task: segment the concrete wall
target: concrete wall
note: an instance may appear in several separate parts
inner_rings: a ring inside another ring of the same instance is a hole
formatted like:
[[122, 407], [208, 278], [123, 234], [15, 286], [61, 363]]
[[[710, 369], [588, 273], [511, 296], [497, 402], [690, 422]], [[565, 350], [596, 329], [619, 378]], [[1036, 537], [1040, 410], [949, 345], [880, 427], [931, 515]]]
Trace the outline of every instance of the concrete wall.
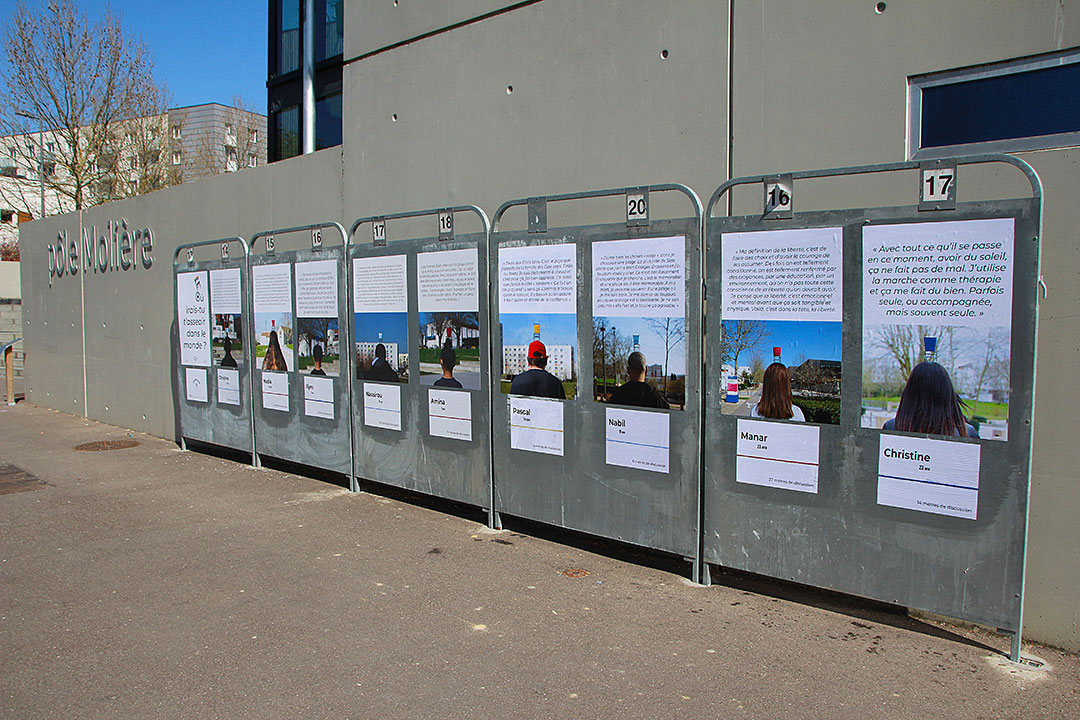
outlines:
[[[172, 350], [169, 342], [174, 312], [172, 257], [178, 244], [238, 235], [247, 238], [261, 230], [342, 218], [341, 192], [342, 156], [338, 148], [268, 166], [185, 184], [148, 195], [34, 223], [30, 228], [41, 231], [22, 236], [25, 343], [32, 360], [26, 370], [26, 398], [32, 402], [165, 437], [175, 437], [171, 374]], [[82, 227], [103, 232], [108, 222], [125, 219], [130, 229], [151, 227], [154, 240], [153, 263], [149, 270], [139, 265], [131, 270], [66, 274], [50, 283], [45, 248], [63, 230], [69, 238], [79, 238]], [[289, 238], [280, 239], [279, 248], [289, 250]]]
[[[246, 172], [187, 185], [82, 214], [32, 223], [22, 239], [25, 330], [33, 361], [27, 371], [29, 400], [169, 437], [173, 434], [167, 329], [172, 323], [171, 249], [182, 240], [206, 239], [317, 220], [351, 221], [358, 216], [474, 202], [492, 213], [503, 200], [534, 195], [671, 181], [690, 184], [704, 199], [730, 175], [770, 172], [906, 160], [906, 78], [913, 74], [1017, 57], [1080, 44], [1080, 10], [1055, 0], [994, 3], [892, 2], [880, 15], [870, 0], [824, 3], [690, 0], [676, 4], [635, 0], [508, 2], [447, 0], [425, 3], [350, 2], [345, 12], [344, 147]], [[1027, 153], [1046, 184], [1043, 274], [1051, 291], [1042, 304], [1026, 616], [1028, 636], [1080, 651], [1080, 567], [1060, 551], [1080, 544], [1080, 483], [1075, 482], [1080, 455], [1071, 418], [1078, 392], [1080, 265], [1073, 229], [1080, 219], [1064, 194], [1074, 185], [1079, 150]], [[155, 265], [148, 271], [60, 278], [49, 288], [44, 245], [62, 229], [77, 237], [79, 228], [121, 217], [155, 231]], [[914, 203], [914, 178], [799, 184], [796, 209]], [[962, 175], [959, 200], [1025, 193], [1025, 183], [1014, 172]], [[619, 203], [578, 210], [549, 209], [549, 224], [619, 219]], [[736, 212], [759, 211], [758, 188], [735, 195]], [[84, 398], [82, 336], [85, 303], [87, 380]], [[685, 203], [670, 211], [686, 215]]]

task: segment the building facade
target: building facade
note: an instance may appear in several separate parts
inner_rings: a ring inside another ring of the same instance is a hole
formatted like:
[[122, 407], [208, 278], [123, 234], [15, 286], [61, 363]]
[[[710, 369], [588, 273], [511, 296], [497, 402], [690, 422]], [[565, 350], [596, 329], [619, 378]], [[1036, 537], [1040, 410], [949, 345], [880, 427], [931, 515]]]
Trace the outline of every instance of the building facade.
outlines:
[[[666, 182], [683, 182], [704, 199], [728, 179], [743, 176], [912, 160], [945, 151], [960, 154], [988, 147], [1015, 153], [1034, 166], [1045, 186], [1041, 270], [1047, 293], [1041, 298], [1025, 602], [1025, 636], [1080, 651], [1080, 566], [1063, 558], [1059, 548], [1080, 545], [1079, 447], [1071, 420], [1080, 382], [1075, 366], [1080, 324], [1080, 260], [1074, 228], [1080, 223], [1080, 206], [1070, 201], [1080, 150], [1073, 133], [1027, 128], [1011, 139], [996, 133], [947, 136], [934, 120], [948, 113], [923, 113], [923, 100], [947, 109], [950, 97], [935, 98], [933, 88], [951, 78], [962, 84], [1046, 62], [1073, 71], [1080, 40], [1080, 11], [1056, 0], [1021, 2], [796, 2], [792, 0], [656, 3], [643, 0], [510, 2], [433, 0], [424, 3], [355, 1], [344, 3], [340, 90], [341, 145], [249, 172], [219, 177], [25, 226], [22, 283], [29, 401], [114, 424], [175, 437], [169, 335], [174, 300], [169, 258], [176, 244], [332, 220], [342, 223], [405, 209], [442, 208], [473, 202], [491, 213], [507, 199]], [[154, 230], [156, 260], [152, 268], [55, 280], [48, 275], [48, 244], [120, 217]], [[916, 192], [909, 179], [883, 177], [872, 182], [810, 182], [797, 198], [798, 211], [892, 205]], [[299, 146], [301, 67], [292, 61], [269, 73], [272, 147]], [[279, 23], [300, 1], [272, 3], [272, 58], [299, 39], [300, 22]], [[987, 171], [978, 185], [1008, 198], [1027, 191], [1026, 179]], [[718, 213], [761, 214], [760, 187], [736, 195]], [[565, 225], [612, 221], [609, 213], [570, 207], [558, 220]], [[145, 352], [117, 373], [113, 349], [134, 337]], [[1037, 100], [1030, 107], [1048, 116], [1058, 111]], [[1034, 138], [1051, 139], [1050, 147], [1032, 147]]]

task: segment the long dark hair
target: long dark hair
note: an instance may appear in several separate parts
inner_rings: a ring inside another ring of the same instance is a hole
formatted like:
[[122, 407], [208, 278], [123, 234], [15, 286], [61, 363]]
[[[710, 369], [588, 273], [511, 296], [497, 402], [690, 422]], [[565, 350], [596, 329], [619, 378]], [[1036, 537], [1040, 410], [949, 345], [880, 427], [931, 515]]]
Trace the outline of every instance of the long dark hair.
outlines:
[[901, 431], [967, 437], [967, 422], [964, 415], [966, 405], [955, 390], [948, 373], [941, 365], [933, 362], [921, 362], [912, 370], [901, 396], [895, 419], [894, 428]]
[[267, 349], [262, 366], [262, 370], [275, 371], [286, 371], [288, 370], [285, 358], [279, 343], [276, 331], [270, 331], [269, 340]]
[[789, 370], [783, 363], [775, 362], [766, 367], [763, 378], [761, 398], [757, 405], [758, 414], [763, 417], [778, 419], [789, 419], [793, 417], [791, 383]]

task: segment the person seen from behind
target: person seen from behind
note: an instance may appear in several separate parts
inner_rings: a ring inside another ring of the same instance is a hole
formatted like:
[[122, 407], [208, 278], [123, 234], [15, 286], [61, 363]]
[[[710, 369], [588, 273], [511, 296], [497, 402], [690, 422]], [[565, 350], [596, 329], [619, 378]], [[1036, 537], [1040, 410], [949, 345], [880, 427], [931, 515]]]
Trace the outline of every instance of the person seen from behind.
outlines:
[[947, 371], [936, 362], [921, 362], [912, 370], [902, 393], [895, 417], [884, 424], [881, 429], [951, 436], [979, 438], [978, 430], [964, 417], [965, 403], [955, 390]]
[[529, 344], [527, 359], [528, 369], [514, 378], [510, 387], [510, 394], [559, 399], [565, 399], [565, 393], [561, 382], [546, 370], [548, 359], [546, 352], [546, 347], [540, 340], [534, 340]]
[[628, 380], [616, 389], [611, 396], [609, 402], [618, 404], [649, 408], [669, 409], [670, 405], [666, 399], [650, 385], [645, 382], [646, 368], [646, 358], [640, 351], [633, 351], [627, 359], [627, 372]]
[[788, 368], [782, 363], [774, 362], [767, 367], [764, 373], [760, 399], [751, 409], [750, 417], [755, 418], [786, 419], [805, 423], [805, 418], [801, 409], [792, 403], [791, 379]]
[[457, 363], [456, 357], [456, 353], [452, 346], [450, 339], [447, 339], [441, 352], [440, 359], [440, 364], [442, 371], [442, 377], [434, 382], [434, 386], [440, 387], [455, 388], [459, 389], [463, 387], [461, 383], [453, 377], [453, 370]]

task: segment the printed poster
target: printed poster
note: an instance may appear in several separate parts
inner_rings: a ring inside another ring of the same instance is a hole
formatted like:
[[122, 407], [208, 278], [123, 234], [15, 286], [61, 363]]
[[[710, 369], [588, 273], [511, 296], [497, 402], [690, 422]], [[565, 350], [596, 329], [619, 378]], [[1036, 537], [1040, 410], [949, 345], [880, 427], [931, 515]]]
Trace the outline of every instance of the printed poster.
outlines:
[[292, 310], [292, 263], [276, 263], [267, 265], [256, 265], [251, 267], [257, 366], [266, 371], [284, 372], [295, 370], [294, 346], [294, 324]]
[[184, 366], [194, 366], [209, 367], [211, 363], [211, 349], [209, 311], [208, 279], [206, 271], [180, 273], [176, 274], [178, 323], [180, 347], [180, 364]]
[[720, 370], [725, 394], [721, 412], [741, 417], [759, 417], [839, 425], [842, 351], [843, 230], [838, 227], [724, 233], [721, 244], [722, 273], [721, 290], [722, 336], [719, 341]]
[[429, 435], [467, 441], [472, 441], [472, 395], [468, 392], [430, 388], [428, 392]]
[[977, 516], [981, 446], [977, 443], [960, 441], [940, 440], [882, 433], [879, 442], [877, 504], [974, 520]]
[[241, 283], [241, 272], [239, 268], [223, 268], [209, 271], [210, 280], [212, 361], [215, 366], [233, 369], [244, 362], [242, 316]]
[[[561, 386], [563, 397], [573, 398], [577, 392], [576, 356], [577, 326], [576, 321], [577, 281], [576, 244], [562, 243], [517, 247], [499, 248], [499, 321], [502, 332], [503, 351], [500, 390], [515, 395], [514, 380], [529, 370], [528, 349], [533, 342], [544, 344], [546, 355], [539, 369], [553, 376]], [[558, 399], [559, 393], [552, 391], [544, 397]]]
[[737, 423], [736, 468], [736, 482], [808, 493], [818, 493], [819, 461], [819, 427], [815, 425], [750, 420], [740, 418]]
[[408, 324], [407, 256], [402, 255], [353, 258], [354, 333], [356, 360], [356, 378], [383, 383], [408, 383], [410, 371], [409, 338]]
[[340, 375], [340, 342], [338, 312], [338, 262], [333, 259], [295, 263], [297, 361], [300, 372], [317, 377], [334, 377]]
[[963, 415], [977, 426], [980, 439], [1007, 440], [1010, 394], [1011, 332], [1015, 222], [1010, 218], [866, 226], [863, 231], [863, 340], [862, 427], [879, 428], [896, 416], [900, 398], [915, 365], [930, 360], [944, 369], [954, 389], [964, 402]]
[[306, 416], [335, 419], [333, 378], [305, 376], [302, 379], [304, 390], [304, 412]]
[[207, 371], [203, 368], [185, 368], [186, 394], [187, 401], [204, 403], [208, 402], [207, 377]]
[[262, 401], [262, 407], [269, 410], [284, 411], [289, 411], [289, 377], [287, 373], [262, 371], [261, 375]]
[[670, 415], [664, 412], [635, 410], [611, 407], [606, 409], [606, 464], [663, 473], [668, 473], [670, 469]]
[[417, 281], [419, 325], [417, 334], [421, 339], [419, 363], [420, 381], [422, 385], [475, 390], [481, 389], [480, 362], [479, 276], [478, 252], [475, 247], [455, 250], [426, 252], [417, 254]]
[[398, 431], [402, 430], [401, 409], [401, 385], [365, 382], [361, 384], [364, 397], [364, 412], [363, 419], [364, 425]]
[[[687, 342], [686, 333], [686, 240], [683, 236], [592, 242], [593, 352], [593, 400], [641, 407], [681, 409], [685, 408]], [[650, 389], [633, 393], [628, 391], [641, 385], [629, 385], [620, 393], [618, 388], [627, 383], [646, 383]]]
[[563, 403], [551, 400], [516, 397], [509, 398], [510, 428], [510, 444], [512, 449], [562, 456], [564, 452], [564, 414]]
[[219, 405], [229, 405], [240, 406], [240, 386], [239, 371], [234, 369], [220, 368], [216, 368], [217, 384], [217, 400]]

